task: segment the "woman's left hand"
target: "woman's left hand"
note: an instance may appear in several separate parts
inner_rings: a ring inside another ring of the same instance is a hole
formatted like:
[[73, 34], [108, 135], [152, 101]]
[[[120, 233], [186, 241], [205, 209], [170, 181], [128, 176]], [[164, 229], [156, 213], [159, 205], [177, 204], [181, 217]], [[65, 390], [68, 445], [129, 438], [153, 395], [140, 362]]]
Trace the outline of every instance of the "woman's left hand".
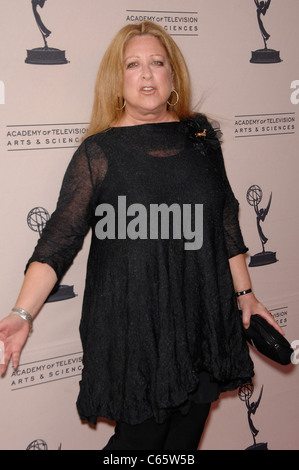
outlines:
[[250, 319], [251, 315], [257, 314], [264, 318], [271, 325], [281, 334], [284, 335], [283, 331], [269, 311], [256, 299], [255, 295], [252, 292], [247, 294], [243, 295], [238, 298], [238, 304], [239, 308], [242, 312], [242, 319], [244, 328], [248, 328], [250, 324]]

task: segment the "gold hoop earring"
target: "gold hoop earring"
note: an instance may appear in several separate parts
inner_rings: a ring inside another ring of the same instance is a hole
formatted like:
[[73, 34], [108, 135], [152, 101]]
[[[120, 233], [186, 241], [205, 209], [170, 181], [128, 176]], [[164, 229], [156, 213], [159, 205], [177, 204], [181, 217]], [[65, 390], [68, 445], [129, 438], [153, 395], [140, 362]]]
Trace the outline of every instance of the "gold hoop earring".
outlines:
[[168, 100], [167, 103], [170, 107], [171, 106], [176, 106], [179, 101], [179, 96], [178, 92], [174, 89], [173, 91], [172, 89], [172, 93], [175, 93], [176, 97], [176, 102], [174, 103], [170, 103]]
[[[124, 109], [126, 105], [126, 100], [123, 100], [123, 104], [122, 107], [116, 108], [117, 111], [120, 111]], [[118, 105], [120, 100], [118, 97]]]

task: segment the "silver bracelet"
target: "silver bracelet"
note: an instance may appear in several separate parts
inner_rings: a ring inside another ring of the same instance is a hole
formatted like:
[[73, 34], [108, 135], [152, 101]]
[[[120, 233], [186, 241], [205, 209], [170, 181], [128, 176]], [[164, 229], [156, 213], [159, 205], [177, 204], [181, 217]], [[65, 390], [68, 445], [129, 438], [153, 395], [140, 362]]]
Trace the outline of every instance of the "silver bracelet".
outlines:
[[27, 311], [23, 309], [18, 307], [14, 307], [13, 309], [12, 307], [12, 314], [16, 314], [28, 322], [30, 326], [30, 331], [32, 331], [33, 320], [31, 316]]

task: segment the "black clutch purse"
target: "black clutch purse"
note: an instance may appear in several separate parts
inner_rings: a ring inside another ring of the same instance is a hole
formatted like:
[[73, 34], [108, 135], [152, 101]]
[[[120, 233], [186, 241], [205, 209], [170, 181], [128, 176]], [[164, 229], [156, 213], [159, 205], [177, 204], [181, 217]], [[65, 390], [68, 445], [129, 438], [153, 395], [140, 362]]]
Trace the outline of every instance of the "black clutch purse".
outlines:
[[246, 339], [252, 346], [265, 356], [282, 365], [286, 365], [290, 364], [292, 355], [294, 351], [287, 339], [283, 336], [271, 325], [262, 317], [256, 314], [251, 316], [249, 329], [243, 328]]

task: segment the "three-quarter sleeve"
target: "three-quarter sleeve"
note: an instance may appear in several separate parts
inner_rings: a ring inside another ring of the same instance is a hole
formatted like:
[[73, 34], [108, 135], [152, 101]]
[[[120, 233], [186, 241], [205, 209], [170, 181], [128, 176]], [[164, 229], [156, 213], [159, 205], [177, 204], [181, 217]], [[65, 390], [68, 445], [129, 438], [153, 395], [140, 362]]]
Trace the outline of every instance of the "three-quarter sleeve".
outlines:
[[229, 258], [237, 255], [246, 253], [249, 249], [245, 246], [239, 222], [239, 203], [233, 192], [226, 173], [224, 161], [221, 149], [220, 147], [217, 152], [217, 165], [219, 169], [223, 184], [225, 197], [223, 213], [223, 224], [226, 246]]
[[223, 213], [222, 222], [227, 253], [229, 258], [241, 254], [246, 253], [249, 249], [245, 246], [239, 222], [239, 203], [234, 194], [228, 179], [219, 138], [222, 134], [216, 122], [210, 122], [204, 114], [197, 114], [194, 120], [191, 120], [191, 125], [192, 133], [195, 133], [194, 122], [197, 125], [195, 137], [193, 135], [192, 140], [196, 142], [197, 147], [197, 137], [205, 136], [201, 144], [205, 149], [210, 159], [210, 163], [216, 173], [219, 184], [223, 191], [224, 200], [223, 201]]
[[107, 170], [107, 161], [100, 149], [91, 138], [81, 144], [75, 153], [69, 164], [64, 176], [56, 208], [46, 225], [36, 246], [32, 256], [28, 261], [26, 270], [31, 262], [35, 261], [46, 263], [52, 267], [56, 273], [59, 282], [72, 263], [76, 255], [82, 247], [84, 239], [89, 230], [92, 218], [94, 215], [94, 203], [95, 195], [104, 177]]

